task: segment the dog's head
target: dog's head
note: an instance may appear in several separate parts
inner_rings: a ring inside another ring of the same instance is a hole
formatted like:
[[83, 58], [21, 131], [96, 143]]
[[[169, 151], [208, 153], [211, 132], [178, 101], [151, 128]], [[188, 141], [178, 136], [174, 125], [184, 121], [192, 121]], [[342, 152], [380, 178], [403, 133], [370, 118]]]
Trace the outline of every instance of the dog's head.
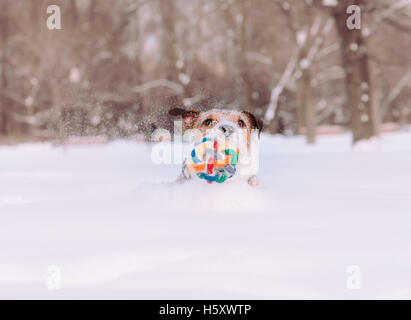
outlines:
[[215, 137], [223, 137], [227, 140], [238, 141], [237, 138], [245, 139], [246, 145], [249, 145], [251, 138], [251, 134], [254, 132], [258, 132], [258, 137], [263, 128], [263, 122], [255, 117], [253, 114], [247, 111], [222, 110], [218, 109], [212, 109], [207, 111], [187, 110], [176, 108], [169, 111], [169, 114], [175, 116], [181, 115], [185, 129], [196, 129], [200, 131], [203, 136], [208, 135]]

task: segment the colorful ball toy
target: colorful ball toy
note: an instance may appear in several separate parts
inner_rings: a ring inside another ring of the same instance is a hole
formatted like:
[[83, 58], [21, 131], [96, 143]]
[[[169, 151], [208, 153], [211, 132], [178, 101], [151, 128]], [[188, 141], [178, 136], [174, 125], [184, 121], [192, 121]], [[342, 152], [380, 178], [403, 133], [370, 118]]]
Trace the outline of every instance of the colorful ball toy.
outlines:
[[188, 165], [189, 169], [197, 175], [201, 179], [203, 179], [210, 183], [214, 182], [221, 183], [234, 176], [236, 172], [236, 166], [239, 160], [239, 149], [232, 143], [225, 141], [220, 141], [205, 137], [200, 141], [195, 143], [191, 153], [191, 157]]

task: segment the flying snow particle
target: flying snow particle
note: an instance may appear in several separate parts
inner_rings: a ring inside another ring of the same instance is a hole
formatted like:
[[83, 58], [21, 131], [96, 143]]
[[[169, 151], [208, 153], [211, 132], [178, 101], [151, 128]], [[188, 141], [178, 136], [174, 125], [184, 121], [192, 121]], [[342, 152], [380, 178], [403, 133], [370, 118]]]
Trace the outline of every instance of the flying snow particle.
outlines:
[[33, 105], [34, 101], [33, 97], [29, 96], [25, 99], [24, 104], [28, 107], [29, 107]]
[[183, 73], [180, 73], [179, 76], [179, 80], [180, 80], [182, 84], [187, 85], [190, 81], [191, 80], [189, 76]]
[[265, 120], [268, 120], [269, 121], [273, 119], [275, 114], [275, 110], [272, 108], [268, 108], [270, 109], [267, 109], [265, 116]]
[[148, 55], [152, 55], [158, 49], [160, 45], [158, 40], [155, 36], [151, 35], [149, 36], [148, 36], [144, 43], [143, 48], [143, 52]]
[[100, 124], [101, 120], [100, 116], [97, 115], [93, 116], [90, 120], [91, 124], [94, 126], [98, 126]]
[[70, 72], [69, 77], [70, 82], [75, 83], [79, 83], [81, 79], [81, 74], [79, 69], [77, 68], [71, 68]]
[[349, 47], [351, 51], [357, 51], [358, 49], [358, 44], [354, 42], [352, 43], [351, 43]]
[[191, 99], [190, 98], [187, 98], [183, 99], [183, 105], [187, 107], [191, 107], [192, 105]]
[[368, 90], [368, 83], [364, 81], [365, 82], [361, 82], [361, 89], [365, 91], [366, 90]]
[[361, 100], [364, 102], [370, 101], [369, 100], [369, 95], [368, 94], [364, 94], [361, 96]]
[[259, 93], [255, 91], [253, 91], [252, 94], [252, 98], [253, 100], [257, 100], [259, 97]]
[[33, 77], [30, 79], [30, 82], [32, 86], [37, 86], [39, 82], [37, 78]]
[[184, 66], [184, 61], [180, 59], [176, 62], [176, 67], [181, 70]]
[[284, 2], [282, 5], [283, 9], [287, 11], [288, 10], [290, 9], [290, 4], [288, 2]]
[[133, 128], [133, 127], [132, 123], [131, 123], [125, 119], [124, 118], [120, 118], [118, 124], [119, 127], [125, 130], [132, 130]]
[[297, 32], [297, 43], [301, 46], [305, 43], [307, 38], [307, 34], [306, 31], [302, 30], [301, 30]]
[[371, 32], [370, 28], [364, 28], [362, 32], [362, 34], [364, 37], [368, 37], [371, 33]]
[[369, 118], [370, 117], [366, 114], [362, 114], [361, 117], [361, 122], [365, 123], [368, 122]]
[[322, 3], [325, 7], [326, 6], [334, 7], [338, 5], [338, 0], [323, 0]]
[[303, 69], [307, 69], [310, 65], [310, 63], [308, 59], [307, 58], [303, 58], [300, 62], [300, 67]]

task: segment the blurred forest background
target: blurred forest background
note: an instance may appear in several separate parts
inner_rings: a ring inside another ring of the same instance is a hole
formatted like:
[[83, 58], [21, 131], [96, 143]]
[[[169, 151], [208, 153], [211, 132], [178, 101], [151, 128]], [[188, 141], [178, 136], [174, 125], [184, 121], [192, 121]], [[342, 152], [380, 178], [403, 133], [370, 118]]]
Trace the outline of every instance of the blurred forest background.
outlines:
[[[139, 134], [148, 137], [154, 129], [172, 127], [166, 111], [175, 106], [205, 109], [216, 107], [251, 111], [265, 121], [265, 132], [288, 134], [306, 134], [308, 143], [315, 143], [316, 134], [344, 128], [353, 132], [353, 142], [379, 135], [383, 123], [391, 123], [395, 129], [407, 126], [411, 121], [411, 0], [147, 0], [0, 0], [0, 141], [14, 140], [63, 139], [74, 136], [134, 137]], [[60, 5], [62, 30], [49, 30], [46, 25], [48, 5]], [[361, 7], [361, 29], [347, 29], [347, 7], [354, 4]]]

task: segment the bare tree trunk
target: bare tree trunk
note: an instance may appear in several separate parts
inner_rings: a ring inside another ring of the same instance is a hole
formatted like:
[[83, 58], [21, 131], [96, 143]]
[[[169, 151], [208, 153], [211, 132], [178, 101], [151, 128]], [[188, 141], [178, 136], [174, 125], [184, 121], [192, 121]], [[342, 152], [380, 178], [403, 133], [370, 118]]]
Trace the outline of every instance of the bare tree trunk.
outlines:
[[303, 79], [301, 76], [301, 78], [297, 80], [296, 97], [296, 133], [300, 135], [303, 134], [303, 130], [305, 122], [304, 102], [305, 98], [305, 93]]
[[304, 79], [306, 93], [305, 94], [305, 113], [306, 135], [308, 144], [315, 144], [316, 140], [316, 124], [317, 126], [316, 117], [316, 106], [314, 102], [313, 93], [313, 89], [311, 85], [311, 75], [308, 69], [303, 74]]
[[[1, 39], [1, 87], [6, 89], [8, 85], [7, 72], [7, 51], [8, 29], [8, 5], [7, 1], [2, 3], [1, 8], [0, 16], [1, 34], [0, 33]], [[0, 97], [0, 134], [7, 134], [7, 121], [8, 123], [7, 114], [5, 108], [6, 103], [7, 105], [6, 97]]]
[[[177, 39], [175, 27], [176, 15], [175, 0], [158, 0], [163, 29], [162, 48], [163, 66], [165, 73], [165, 79], [174, 82], [179, 83], [179, 71], [177, 67], [178, 56], [177, 51]], [[170, 95], [167, 100], [167, 104], [169, 108], [180, 106], [182, 105], [181, 96], [175, 95]], [[157, 122], [157, 114], [153, 113], [152, 116], [152, 121]]]
[[377, 90], [377, 80], [379, 77], [379, 72], [380, 72], [376, 63], [370, 59], [368, 59], [368, 64], [370, 75], [371, 81], [370, 81], [372, 85], [369, 87], [370, 91], [371, 103], [371, 112], [372, 116], [371, 118], [375, 136], [378, 136], [380, 133], [380, 128], [382, 120], [381, 111], [381, 104], [382, 98], [380, 94], [379, 90]]
[[[315, 40], [317, 35], [312, 33], [312, 30], [315, 18], [311, 7], [307, 7], [306, 3], [300, 2], [296, 9], [296, 19], [299, 25], [297, 30], [295, 30], [295, 36], [297, 44], [301, 46], [298, 59], [300, 64], [298, 67], [301, 72], [301, 76], [297, 81], [297, 110], [296, 114], [297, 118], [297, 131], [301, 132], [303, 127], [305, 128], [305, 132], [308, 144], [314, 144], [316, 140], [316, 109], [313, 99], [314, 93], [311, 84], [312, 77], [311, 72], [311, 65], [312, 61], [308, 58], [308, 53]], [[298, 33], [304, 33], [305, 40], [298, 44]]]
[[227, 43], [231, 42], [231, 44], [233, 51], [233, 59], [229, 62], [234, 62], [232, 65], [234, 69], [233, 72], [236, 76], [235, 94], [241, 95], [244, 104], [244, 108], [251, 112], [255, 112], [255, 103], [252, 97], [253, 89], [249, 66], [246, 54], [249, 46], [247, 36], [247, 6], [249, 5], [247, 0], [241, 0], [236, 2], [232, 2], [224, 8], [224, 16], [228, 31], [229, 30], [235, 30], [232, 36], [226, 33], [227, 39]]
[[363, 139], [367, 139], [378, 135], [378, 119], [375, 101], [375, 92], [373, 87], [372, 78], [369, 67], [369, 62], [365, 40], [360, 29], [356, 29], [350, 30], [346, 25], [347, 16], [346, 9], [352, 2], [348, 0], [340, 1], [339, 10], [334, 10], [333, 14], [340, 39], [341, 47], [341, 54], [345, 75], [347, 103], [351, 111], [351, 123], [353, 135], [353, 143]]
[[76, 0], [71, 0], [70, 3], [70, 11], [72, 20], [74, 25], [77, 24], [79, 16], [77, 6], [76, 4]]
[[[141, 59], [142, 42], [140, 38], [139, 17], [139, 12], [140, 11], [136, 10], [135, 17], [133, 20], [133, 35], [135, 43], [137, 44], [135, 48], [134, 63], [135, 66], [133, 76], [134, 85], [141, 85], [143, 82], [143, 67]], [[142, 94], [138, 94], [135, 98], [135, 103], [138, 107], [133, 109], [136, 115], [143, 110], [144, 106], [143, 107], [144, 99]]]
[[164, 77], [168, 80], [173, 81], [178, 81], [178, 73], [176, 65], [177, 59], [176, 43], [175, 20], [175, 5], [174, 0], [168, 0], [166, 1], [160, 0], [159, 5], [163, 28], [163, 43], [162, 47], [163, 53], [166, 76]]
[[240, 6], [241, 4], [241, 14], [242, 18], [240, 20], [240, 38], [238, 51], [239, 59], [238, 59], [243, 92], [245, 103], [245, 108], [251, 112], [255, 112], [256, 105], [252, 97], [253, 90], [252, 81], [250, 76], [249, 67], [248, 61], [246, 57], [246, 54], [248, 50], [247, 31], [247, 0], [242, 0]]
[[298, 82], [297, 105], [297, 113], [302, 119], [297, 120], [301, 125], [305, 127], [305, 131], [308, 144], [314, 144], [316, 141], [316, 110], [314, 101], [313, 96], [313, 89], [311, 86], [311, 75], [310, 70], [306, 69], [302, 71], [302, 75]]
[[92, 30], [94, 27], [95, 22], [95, 18], [96, 14], [95, 15], [96, 7], [96, 0], [90, 0], [88, 11], [88, 21], [91, 27]]

